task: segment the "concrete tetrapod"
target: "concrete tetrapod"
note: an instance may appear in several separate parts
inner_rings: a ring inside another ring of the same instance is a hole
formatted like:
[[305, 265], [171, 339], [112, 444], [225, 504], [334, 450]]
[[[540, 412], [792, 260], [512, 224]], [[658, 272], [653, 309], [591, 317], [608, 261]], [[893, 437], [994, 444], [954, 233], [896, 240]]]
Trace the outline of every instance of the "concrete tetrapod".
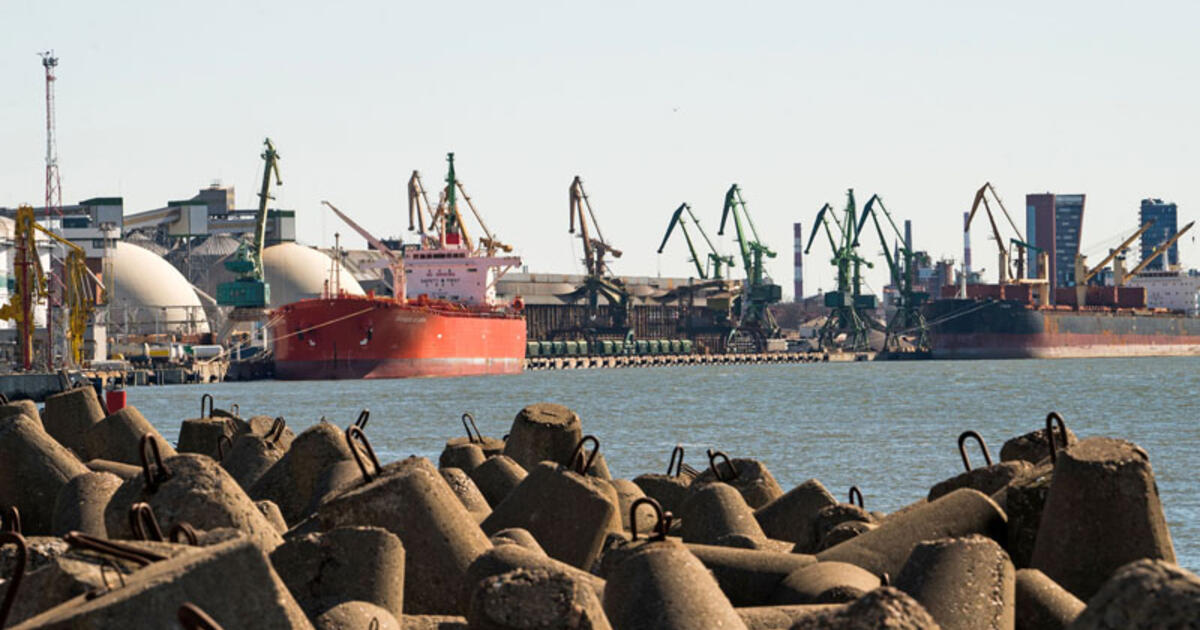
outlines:
[[135, 465], [140, 464], [140, 446], [143, 436], [150, 435], [158, 439], [163, 457], [170, 457], [176, 454], [175, 450], [171, 447], [152, 424], [132, 405], [128, 405], [101, 420], [87, 429], [83, 436], [84, 451], [89, 459], [97, 458]]
[[1175, 555], [1148, 455], [1138, 445], [1122, 440], [1097, 437], [1085, 439], [1064, 451], [1059, 451], [1031, 559], [1031, 568], [1039, 569], [1070, 592], [1086, 600], [1121, 566], [1142, 558], [1175, 561]]
[[495, 508], [503, 502], [512, 491], [528, 476], [528, 472], [513, 459], [503, 455], [496, 455], [488, 459], [474, 469], [468, 472], [468, 476], [472, 479], [491, 507]]
[[896, 576], [904, 565], [914, 547], [923, 540], [981, 534], [1000, 540], [1004, 539], [1005, 514], [991, 499], [975, 490], [958, 489], [935, 501], [917, 505], [906, 511], [894, 514], [883, 520], [876, 529], [865, 532], [847, 541], [815, 554], [819, 561], [840, 561], [857, 565], [879, 576], [886, 574]]
[[621, 531], [616, 492], [607, 481], [581, 474], [564, 466], [543, 462], [533, 468], [528, 476], [498, 505], [481, 525], [485, 532], [492, 533], [506, 528], [521, 527], [529, 531], [550, 556], [578, 568], [590, 568], [597, 557], [608, 531]]
[[448, 443], [439, 457], [438, 464], [439, 469], [456, 468], [468, 473], [476, 468], [487, 459], [479, 445], [466, 441], [452, 446]]
[[659, 630], [742, 629], [746, 627], [730, 602], [701, 562], [680, 543], [668, 539], [656, 541], [638, 541], [630, 544], [631, 548], [609, 574], [603, 602], [605, 612], [615, 630]]
[[45, 409], [40, 421], [46, 432], [65, 447], [73, 451], [82, 459], [91, 459], [97, 456], [87, 454], [84, 444], [84, 436], [91, 427], [101, 421], [107, 415], [100, 403], [95, 390], [90, 387], [79, 387], [49, 396], [45, 401]]
[[776, 587], [770, 598], [770, 603], [778, 605], [791, 604], [830, 604], [850, 602], [881, 586], [881, 582], [879, 577], [855, 565], [841, 562], [817, 562], [798, 569], [787, 575]]
[[1015, 570], [1005, 551], [992, 539], [976, 535], [967, 537], [942, 539], [922, 542], [915, 546], [908, 560], [895, 580], [895, 586], [917, 600], [945, 630], [1012, 630], [1015, 626]]
[[333, 606], [350, 601], [366, 602], [381, 607], [397, 618], [403, 614], [405, 570], [405, 550], [399, 539], [392, 533], [377, 527], [346, 527], [331, 530], [322, 534], [312, 534], [287, 540], [270, 554], [271, 563], [301, 607], [311, 617]]
[[101, 538], [107, 538], [104, 516], [105, 507], [123, 482], [119, 477], [110, 473], [96, 472], [84, 472], [71, 479], [59, 492], [55, 500], [50, 533], [61, 536], [73, 531], [78, 531]]
[[489, 540], [496, 546], [511, 544], [523, 547], [531, 551], [541, 554], [546, 554], [544, 550], [533, 536], [526, 530], [522, 528], [507, 528], [496, 532], [489, 536]]
[[689, 543], [685, 546], [710, 571], [723, 592], [735, 607], [758, 606], [773, 603], [772, 598], [781, 583], [790, 575], [806, 567], [816, 564], [816, 558], [810, 555]]
[[[598, 598], [603, 598], [605, 580], [550, 557], [538, 551], [516, 544], [501, 544], [480, 555], [467, 569], [461, 594], [461, 601], [464, 609], [468, 608], [476, 586], [485, 579], [518, 569], [541, 570], [567, 574], [587, 585], [593, 590]], [[522, 530], [512, 529], [505, 532], [514, 532]]]
[[690, 495], [681, 508], [682, 536], [684, 541], [704, 544], [754, 548], [766, 540], [766, 536], [755, 517], [754, 512], [737, 490], [727, 483], [719, 482], [702, 484], [698, 481], [693, 486]]
[[463, 470], [456, 468], [440, 468], [440, 473], [467, 510], [480, 522], [490, 514], [491, 509], [487, 501], [476, 485]]
[[549, 461], [560, 464], [567, 464], [582, 436], [581, 422], [577, 413], [562, 405], [551, 403], [537, 403], [523, 408], [514, 419], [503, 453], [525, 469], [530, 470], [540, 462]]
[[369, 526], [382, 527], [399, 537], [405, 549], [404, 605], [408, 613], [449, 614], [462, 612], [457, 596], [468, 566], [491, 546], [483, 532], [432, 464], [426, 458], [410, 457], [385, 467], [382, 473], [363, 484], [348, 490], [321, 505], [317, 514], [321, 527], [326, 530], [349, 526]]
[[1160, 560], [1142, 559], [1118, 569], [1087, 603], [1087, 607], [1068, 628], [1072, 630], [1153, 630], [1169, 628], [1194, 628], [1200, 625], [1200, 578], [1176, 565]]
[[321, 498], [326, 494], [339, 491], [361, 481], [361, 476], [341, 430], [329, 422], [319, 422], [304, 430], [291, 444], [281, 459], [268, 469], [255, 484], [246, 490], [254, 500], [270, 500], [276, 503], [288, 524], [295, 524], [315, 512]]
[[1061, 630], [1069, 626], [1085, 608], [1084, 603], [1038, 570], [1034, 569], [1019, 569], [1016, 574], [1016, 624], [1018, 628], [1042, 630]]
[[249, 627], [286, 630], [313, 628], [272, 568], [262, 550], [246, 539], [242, 538], [210, 547], [192, 549], [175, 557], [153, 563], [126, 577], [126, 584], [90, 599], [83, 595], [69, 600], [26, 621], [17, 627], [26, 630], [37, 628], [165, 628], [174, 626], [178, 608], [182, 602], [191, 602], [205, 611], [218, 623], [227, 628]]
[[486, 578], [478, 583], [473, 591], [467, 616], [469, 628], [481, 630], [523, 630], [531, 628], [558, 628], [584, 630], [611, 630], [600, 601], [588, 584], [568, 573], [544, 569], [526, 569], [522, 568]]
[[695, 485], [711, 483], [720, 481], [728, 484], [740, 492], [747, 503], [752, 509], [758, 509], [781, 497], [784, 492], [765, 464], [757, 460], [736, 458], [731, 461], [718, 451], [710, 454], [710, 466], [699, 474], [692, 483]]
[[908, 595], [893, 587], [881, 587], [862, 596], [849, 605], [836, 607], [802, 617], [791, 626], [790, 630], [875, 630], [883, 628], [901, 630], [937, 630], [941, 628], [933, 618], [921, 605]]
[[15, 505], [20, 513], [24, 532], [28, 534], [47, 534], [52, 532], [55, 502], [59, 493], [71, 479], [89, 471], [73, 453], [53, 439], [36, 421], [22, 414], [0, 420], [0, 463], [0, 509]]
[[689, 495], [689, 491], [693, 478], [687, 475], [642, 474], [632, 481], [641, 488], [645, 495], [658, 501], [664, 510], [679, 514], [683, 504]]
[[397, 617], [387, 610], [368, 602], [356, 601], [346, 601], [330, 608], [314, 618], [313, 623], [315, 630], [399, 630], [403, 627]]
[[796, 543], [796, 551], [804, 553], [813, 553], [820, 541], [815, 527], [818, 512], [823, 508], [839, 504], [818, 479], [809, 479], [790, 490], [785, 494], [755, 511], [755, 516], [765, 534], [771, 538]]

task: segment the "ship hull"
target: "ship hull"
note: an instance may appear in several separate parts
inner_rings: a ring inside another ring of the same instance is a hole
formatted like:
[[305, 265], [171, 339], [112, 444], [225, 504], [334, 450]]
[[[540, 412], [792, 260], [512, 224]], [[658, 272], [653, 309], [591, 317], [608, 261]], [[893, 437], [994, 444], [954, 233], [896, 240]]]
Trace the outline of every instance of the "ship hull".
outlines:
[[399, 304], [387, 298], [344, 296], [338, 298], [304, 300], [281, 307], [272, 314], [271, 334], [275, 359], [275, 378], [284, 380], [369, 379], [460, 376], [519, 373], [524, 369], [525, 325], [523, 318], [510, 313], [468, 310], [447, 305]]
[[1087, 357], [1162, 356], [1200, 356], [1200, 318], [1175, 314], [1113, 309], [1075, 310], [1037, 309], [1016, 301], [940, 300], [927, 306], [924, 314], [931, 323], [932, 359], [1080, 358]]

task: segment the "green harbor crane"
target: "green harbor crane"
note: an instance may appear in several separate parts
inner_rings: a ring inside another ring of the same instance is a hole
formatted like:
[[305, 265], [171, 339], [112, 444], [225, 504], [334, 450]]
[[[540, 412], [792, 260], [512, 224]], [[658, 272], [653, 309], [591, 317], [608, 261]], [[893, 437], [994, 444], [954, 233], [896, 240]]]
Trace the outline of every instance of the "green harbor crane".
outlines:
[[[909, 351], [925, 353], [931, 351], [928, 329], [921, 307], [928, 299], [928, 293], [914, 290], [914, 255], [881, 198], [876, 194], [870, 198], [864, 208], [855, 232], [854, 246], [859, 246], [859, 238], [868, 218], [872, 220], [883, 249], [883, 253], [889, 269], [891, 285], [896, 288], [898, 294], [895, 313], [888, 321], [885, 332], [884, 351], [891, 353]], [[898, 242], [894, 256], [888, 249], [886, 235], [879, 218], [881, 212]], [[911, 349], [904, 348], [901, 343], [901, 335], [911, 335], [913, 342]]]
[[739, 345], [735, 337], [741, 336], [754, 343], [760, 352], [766, 349], [766, 339], [778, 337], [779, 329], [768, 307], [782, 300], [781, 286], [773, 283], [764, 268], [764, 258], [774, 258], [777, 254], [762, 243], [744, 202], [739, 187], [735, 182], [726, 193], [718, 235], [724, 235], [728, 220], [732, 215], [735, 233], [746, 275], [741, 296], [735, 301], [734, 312], [739, 318], [738, 326], [731, 335], [731, 345]]
[[[699, 279], [709, 279], [709, 269], [712, 269], [712, 279], [717, 280], [723, 279], [723, 269], [735, 267], [733, 256], [720, 256], [709, 237], [700, 225], [689, 204], [683, 203], [676, 210], [672, 216], [657, 253], [662, 254], [670, 236], [677, 225], [685, 240], [691, 257], [690, 261], [694, 263]], [[691, 235], [688, 231], [688, 219], [709, 247], [704, 264], [702, 264]], [[686, 211], [687, 218], [683, 217]]]
[[[630, 293], [623, 281], [613, 275], [605, 259], [609, 255], [615, 258], [621, 257], [622, 251], [615, 248], [604, 238], [580, 177], [575, 176], [569, 190], [569, 210], [570, 220], [569, 233], [575, 234], [578, 225], [578, 236], [583, 245], [586, 274], [582, 285], [565, 299], [571, 300], [586, 297], [586, 320], [583, 324], [550, 333], [554, 336], [565, 334], [583, 334], [592, 343], [605, 336], [632, 339], [632, 330], [628, 322]], [[608, 305], [606, 316], [602, 315], [600, 308], [600, 297], [605, 299]]]
[[[847, 202], [842, 219], [838, 218], [830, 204], [826, 203], [817, 213], [804, 254], [808, 254], [817, 233], [823, 229], [828, 239], [832, 254], [831, 264], [835, 267], [837, 274], [837, 290], [824, 293], [824, 305], [832, 310], [818, 333], [818, 340], [821, 348], [826, 351], [840, 348], [854, 352], [869, 351], [869, 339], [870, 319], [862, 315], [861, 310], [875, 310], [875, 295], [862, 295], [862, 266], [874, 267], [858, 254], [854, 234], [857, 212], [853, 189], [848, 189]], [[844, 334], [844, 341], [837, 341]], [[836, 227], [838, 237], [833, 235]]]
[[234, 307], [229, 316], [230, 321], [253, 321], [261, 318], [270, 300], [269, 284], [264, 279], [262, 256], [264, 248], [268, 201], [273, 198], [270, 193], [271, 175], [275, 175], [276, 185], [282, 185], [278, 167], [279, 156], [269, 138], [264, 141], [266, 148], [261, 156], [264, 161], [264, 167], [253, 239], [248, 243], [243, 241], [233, 256], [224, 263], [225, 268], [237, 275], [234, 280], [220, 284], [217, 289], [217, 304]]

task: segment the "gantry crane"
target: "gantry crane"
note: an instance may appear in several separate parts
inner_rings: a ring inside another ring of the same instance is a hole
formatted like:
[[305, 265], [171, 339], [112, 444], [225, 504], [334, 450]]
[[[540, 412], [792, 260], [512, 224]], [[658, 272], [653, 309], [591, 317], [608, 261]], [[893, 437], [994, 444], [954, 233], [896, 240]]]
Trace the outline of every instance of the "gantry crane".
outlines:
[[14, 259], [15, 284], [9, 302], [0, 307], [0, 318], [14, 320], [17, 324], [22, 366], [24, 370], [31, 370], [34, 326], [33, 307], [48, 296], [46, 276], [37, 253], [35, 233], [40, 232], [68, 248], [68, 254], [63, 263], [63, 276], [65, 303], [69, 313], [68, 326], [68, 345], [69, 359], [72, 365], [81, 367], [84, 336], [88, 322], [95, 310], [96, 295], [91, 286], [91, 281], [102, 289], [102, 285], [87, 268], [83, 249], [35, 222], [33, 207], [20, 206], [16, 215], [14, 240], [16, 249]]
[[[884, 352], [898, 352], [903, 350], [899, 341], [902, 334], [911, 334], [915, 340], [912, 349], [918, 352], [927, 352], [931, 350], [926, 321], [920, 307], [928, 300], [928, 293], [915, 291], [913, 287], [914, 255], [880, 197], [876, 194], [871, 197], [865, 205], [855, 232], [854, 245], [858, 246], [861, 232], [869, 216], [875, 226], [889, 270], [892, 286], [897, 289], [898, 295], [896, 310], [886, 326], [884, 346]], [[889, 251], [884, 230], [878, 216], [881, 211], [898, 241], [895, 257]]]
[[242, 242], [234, 256], [223, 265], [237, 276], [234, 280], [219, 284], [217, 291], [217, 304], [234, 307], [229, 316], [231, 321], [252, 321], [262, 318], [263, 310], [270, 304], [270, 291], [263, 272], [262, 256], [265, 245], [265, 235], [268, 201], [274, 198], [270, 195], [271, 175], [274, 174], [277, 187], [282, 184], [278, 166], [279, 156], [269, 138], [263, 142], [266, 148], [261, 156], [264, 161], [264, 167], [253, 239], [250, 243]]
[[[691, 257], [690, 259], [694, 264], [700, 279], [709, 279], [709, 270], [712, 269], [712, 280], [723, 280], [723, 269], [735, 267], [733, 256], [721, 256], [691, 210], [690, 205], [685, 202], [678, 207], [672, 216], [657, 253], [662, 253], [674, 229], [677, 225], [685, 240]], [[703, 265], [687, 226], [689, 219], [706, 243], [708, 248]], [[687, 217], [683, 217], [686, 211]]]
[[738, 326], [734, 333], [752, 338], [759, 352], [765, 350], [766, 339], [778, 337], [779, 329], [768, 306], [779, 302], [783, 296], [780, 285], [773, 283], [765, 269], [764, 258], [774, 258], [777, 254], [762, 243], [746, 206], [739, 186], [735, 183], [726, 192], [718, 236], [724, 235], [728, 219], [732, 216], [735, 229], [735, 234], [746, 276], [741, 295], [735, 303], [734, 312], [739, 318]]
[[[870, 319], [862, 314], [859, 310], [875, 310], [875, 296], [862, 294], [862, 266], [873, 267], [871, 263], [858, 255], [854, 232], [857, 221], [857, 212], [853, 189], [848, 189], [847, 202], [841, 220], [837, 217], [831, 205], [827, 203], [818, 211], [804, 253], [808, 254], [817, 233], [823, 229], [830, 244], [832, 256], [831, 263], [837, 271], [837, 290], [824, 293], [824, 305], [832, 310], [818, 333], [818, 340], [821, 348], [826, 351], [840, 347], [853, 352], [869, 351], [869, 339]], [[837, 344], [837, 338], [844, 334], [846, 339], [841, 344]], [[834, 237], [834, 227], [838, 234]]]
[[[980, 206], [984, 207], [998, 250], [998, 284], [1008, 284], [1014, 279], [1021, 279], [1025, 274], [1026, 249], [1027, 245], [1021, 232], [1012, 219], [995, 189], [990, 182], [985, 182], [976, 192], [968, 218], [964, 227], [964, 231], [969, 231], [970, 225]], [[1017, 252], [1016, 267], [1015, 274], [1011, 268], [1012, 258], [1010, 250], [1006, 246], [1006, 241], [1002, 236], [987, 197], [987, 192], [991, 193], [992, 200], [998, 205], [1008, 223], [1018, 237], [1008, 241]]]
[[[575, 234], [577, 225], [579, 237], [583, 245], [585, 269], [586, 273], [583, 284], [570, 297], [586, 297], [586, 325], [552, 333], [559, 334], [570, 332], [582, 333], [592, 342], [602, 335], [615, 335], [630, 338], [632, 331], [628, 324], [628, 313], [630, 294], [624, 283], [613, 275], [605, 259], [609, 254], [614, 258], [621, 258], [622, 252], [611, 245], [603, 236], [594, 212], [579, 176], [575, 176], [569, 188], [569, 234]], [[608, 317], [601, 319], [599, 311], [600, 296], [608, 302]]]
[[1188, 231], [1192, 228], [1196, 222], [1192, 221], [1155, 248], [1151, 254], [1144, 259], [1131, 271], [1125, 272], [1123, 264], [1123, 256], [1117, 256], [1114, 260], [1114, 285], [1118, 287], [1125, 286], [1128, 280], [1142, 273], [1151, 262], [1162, 255]]
[[[1074, 269], [1076, 300], [1078, 306], [1086, 306], [1086, 289], [1089, 282], [1111, 262], [1115, 262], [1118, 256], [1122, 255], [1129, 245], [1156, 223], [1152, 220], [1147, 222], [1108, 254], [1098, 265], [1089, 270], [1086, 264], [1086, 256], [1080, 253], [1075, 254]], [[1121, 264], [1117, 262], [1114, 266], [1114, 271]]]

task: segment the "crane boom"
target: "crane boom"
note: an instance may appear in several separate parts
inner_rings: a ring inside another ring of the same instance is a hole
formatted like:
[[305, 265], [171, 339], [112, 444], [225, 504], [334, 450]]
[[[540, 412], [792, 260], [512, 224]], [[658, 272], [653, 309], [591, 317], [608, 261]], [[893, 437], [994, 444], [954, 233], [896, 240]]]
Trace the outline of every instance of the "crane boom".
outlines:
[[264, 161], [264, 165], [253, 239], [248, 245], [243, 242], [234, 256], [224, 262], [224, 267], [237, 275], [235, 279], [218, 285], [217, 297], [219, 305], [235, 307], [229, 316], [233, 321], [257, 319], [261, 314], [261, 310], [270, 304], [270, 290], [263, 273], [262, 253], [265, 246], [265, 233], [269, 200], [274, 198], [270, 195], [271, 175], [274, 174], [278, 186], [282, 184], [278, 164], [280, 157], [268, 137], [264, 142], [266, 148], [261, 156]]
[[401, 256], [390, 249], [381, 241], [375, 237], [371, 233], [351, 219], [331, 203], [323, 200], [321, 203], [325, 205], [341, 219], [388, 259], [393, 278], [393, 294], [396, 300], [403, 305], [406, 301], [406, 279], [403, 260]]
[[[1102, 261], [1090, 270], [1085, 270], [1081, 278], [1076, 278], [1076, 285], [1084, 285], [1103, 269], [1117, 256], [1146, 231], [1154, 225], [1155, 221], [1151, 220], [1142, 225], [1140, 228], [1109, 253]], [[1086, 257], [1081, 254], [1076, 254], [1079, 268], [1084, 268], [1084, 261]]]
[[1149, 263], [1167, 251], [1173, 245], [1188, 231], [1193, 227], [1196, 221], [1191, 221], [1174, 235], [1165, 241], [1157, 247], [1152, 254], [1142, 261], [1131, 271], [1126, 276], [1126, 278], [1133, 277], [1141, 273]]
[[[661, 255], [677, 223], [684, 237], [700, 278], [708, 280], [708, 263], [713, 263], [713, 278], [719, 280], [723, 278], [722, 267], [734, 267], [733, 256], [723, 256], [718, 253], [712, 241], [702, 227], [692, 211], [691, 206], [685, 202], [679, 206], [673, 214], [658, 250]], [[687, 221], [682, 214], [686, 211], [691, 222], [708, 246], [707, 261], [702, 265], [693, 240], [687, 228]]]

